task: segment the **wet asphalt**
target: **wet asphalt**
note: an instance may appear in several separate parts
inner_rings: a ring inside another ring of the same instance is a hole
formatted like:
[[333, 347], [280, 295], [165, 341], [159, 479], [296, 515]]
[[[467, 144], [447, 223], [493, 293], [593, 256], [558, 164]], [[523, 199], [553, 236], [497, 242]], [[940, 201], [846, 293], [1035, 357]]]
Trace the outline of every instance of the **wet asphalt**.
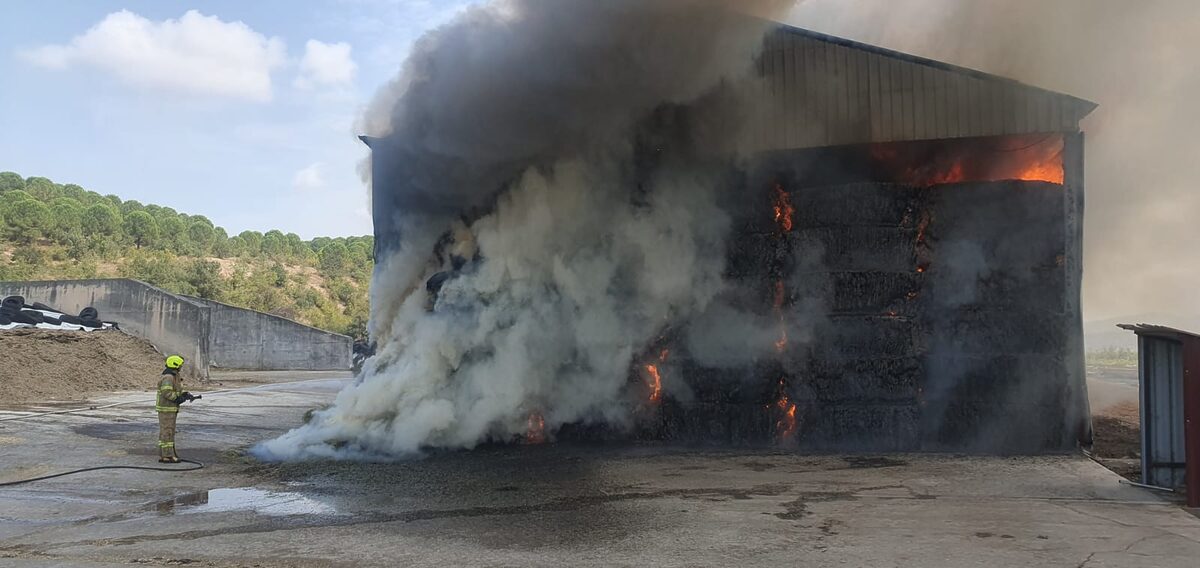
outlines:
[[[389, 463], [312, 462], [289, 464], [260, 463], [244, 453], [250, 445], [299, 424], [308, 409], [327, 403], [348, 378], [321, 378], [208, 397], [180, 417], [180, 451], [208, 463], [202, 472], [98, 472], [0, 491], [0, 566], [198, 565], [205, 566], [611, 566], [805, 565], [810, 566], [1076, 566], [1091, 557], [1091, 566], [1193, 566], [1200, 549], [1200, 520], [1147, 492], [1119, 484], [1114, 474], [1079, 456], [996, 458], [938, 455], [857, 456], [801, 455], [783, 448], [685, 448], [659, 444], [488, 446], [468, 451], [432, 452], [419, 458]], [[96, 463], [153, 463], [154, 414], [135, 404], [88, 413], [0, 424], [0, 481]], [[99, 402], [136, 401], [143, 393], [115, 395]]]

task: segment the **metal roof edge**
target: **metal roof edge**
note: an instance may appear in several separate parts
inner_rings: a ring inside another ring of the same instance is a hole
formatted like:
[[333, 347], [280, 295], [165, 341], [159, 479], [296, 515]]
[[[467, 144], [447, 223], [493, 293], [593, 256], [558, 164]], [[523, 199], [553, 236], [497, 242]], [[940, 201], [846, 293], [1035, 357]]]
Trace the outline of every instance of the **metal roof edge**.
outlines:
[[1137, 324], [1117, 324], [1117, 327], [1125, 330], [1132, 331], [1139, 335], [1174, 338], [1186, 337], [1200, 339], [1200, 334], [1165, 326], [1150, 324], [1139, 323]]
[[1076, 96], [1032, 85], [1013, 79], [924, 57], [910, 54], [862, 42], [831, 35], [784, 23], [778, 23], [778, 29], [789, 33], [832, 44], [877, 54], [882, 56], [905, 61], [945, 71], [964, 75], [983, 80], [1008, 83], [1029, 89], [1068, 99], [1080, 107], [1079, 119], [1082, 119], [1098, 108], [1099, 104]]

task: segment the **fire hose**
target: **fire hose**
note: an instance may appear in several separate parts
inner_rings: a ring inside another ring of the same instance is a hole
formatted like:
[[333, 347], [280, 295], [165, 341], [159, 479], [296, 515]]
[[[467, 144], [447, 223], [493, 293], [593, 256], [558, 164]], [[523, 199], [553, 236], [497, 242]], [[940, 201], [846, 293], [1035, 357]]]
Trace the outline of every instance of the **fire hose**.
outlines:
[[8, 482], [0, 483], [0, 487], [7, 487], [45, 480], [92, 471], [121, 469], [128, 470], [162, 471], [171, 472], [181, 472], [201, 470], [206, 466], [202, 462], [185, 459], [179, 459], [181, 463], [193, 464], [193, 467], [181, 468], [173, 468], [146, 466], [112, 465], [110, 466], [97, 466], [73, 470], [32, 478]]
[[[88, 467], [32, 478], [0, 483], [0, 488], [13, 486], [71, 475], [100, 470], [132, 470], [178, 472], [196, 471], [205, 468], [205, 463], [181, 458], [180, 463], [192, 464], [192, 467], [180, 468], [145, 466], [117, 465]], [[144, 400], [133, 400], [90, 407], [25, 414], [11, 417], [0, 418], [0, 422], [24, 420], [54, 415], [78, 413], [134, 404], [145, 404]], [[269, 387], [274, 385], [260, 385], [255, 387], [232, 389], [225, 389], [207, 392], [210, 395], [251, 391]], [[201, 399], [203, 395], [196, 395], [193, 399]], [[311, 382], [313, 381], [297, 381], [297, 383]]]
[[[180, 463], [192, 464], [193, 467], [175, 468], [148, 466], [115, 465], [87, 467], [53, 474], [8, 482], [0, 482], [0, 488], [13, 486], [93, 471], [106, 470], [133, 470], [179, 472], [194, 471], [202, 469], [206, 466], [201, 462], [187, 459], [178, 459]], [[185, 392], [183, 402], [187, 402], [202, 399], [202, 395], [194, 395]]]

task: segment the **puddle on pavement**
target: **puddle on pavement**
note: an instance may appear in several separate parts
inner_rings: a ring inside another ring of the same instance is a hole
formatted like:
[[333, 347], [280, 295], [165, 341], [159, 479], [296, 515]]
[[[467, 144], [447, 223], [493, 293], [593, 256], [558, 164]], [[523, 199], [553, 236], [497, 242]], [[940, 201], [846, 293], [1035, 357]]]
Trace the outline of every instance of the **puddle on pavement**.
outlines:
[[271, 516], [310, 515], [331, 515], [337, 512], [332, 506], [293, 492], [274, 492], [251, 488], [220, 488], [207, 491], [196, 492], [153, 504], [150, 508], [160, 514], [186, 514], [243, 511], [252, 511], [259, 514]]

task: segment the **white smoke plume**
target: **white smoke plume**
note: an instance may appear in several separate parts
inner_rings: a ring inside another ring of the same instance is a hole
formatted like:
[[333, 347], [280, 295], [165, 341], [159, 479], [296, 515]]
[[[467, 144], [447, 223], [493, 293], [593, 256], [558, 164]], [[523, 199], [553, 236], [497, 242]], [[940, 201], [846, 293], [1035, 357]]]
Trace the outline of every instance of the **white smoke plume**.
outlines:
[[[366, 119], [370, 133], [388, 139], [376, 149], [403, 164], [403, 182], [391, 192], [397, 239], [379, 244], [382, 256], [372, 285], [372, 336], [379, 348], [356, 383], [306, 425], [258, 447], [259, 455], [281, 459], [398, 457], [429, 447], [470, 447], [487, 440], [510, 440], [526, 432], [531, 416], [541, 416], [548, 434], [563, 424], [586, 422], [623, 426], [629, 419], [625, 389], [631, 367], [662, 331], [704, 312], [722, 290], [729, 217], [716, 203], [725, 168], [671, 167], [668, 156], [652, 170], [638, 167], [635, 138], [637, 125], [663, 105], [692, 103], [749, 72], [771, 19], [785, 16], [791, 0], [507, 0], [480, 5], [420, 40], [402, 75], [381, 93]], [[448, 276], [430, 307], [425, 282], [438, 273]]]

